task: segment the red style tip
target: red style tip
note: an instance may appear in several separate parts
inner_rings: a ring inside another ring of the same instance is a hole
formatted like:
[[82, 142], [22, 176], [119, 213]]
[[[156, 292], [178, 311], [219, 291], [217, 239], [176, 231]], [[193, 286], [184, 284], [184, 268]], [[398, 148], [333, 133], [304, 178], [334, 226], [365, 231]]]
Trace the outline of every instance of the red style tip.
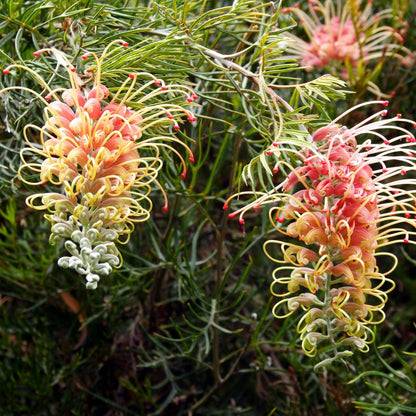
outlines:
[[239, 224], [244, 224], [245, 222], [246, 221], [242, 218], [239, 219]]
[[192, 97], [195, 101], [196, 100], [199, 98], [198, 95], [194, 94], [193, 93]]
[[70, 71], [74, 73], [75, 71], [76, 73], [76, 69], [77, 68], [74, 67], [70, 68]]
[[298, 3], [297, 3], [293, 6], [296, 8], [300, 8], [300, 4]]
[[407, 244], [408, 242], [409, 244], [409, 241], [406, 237], [405, 239], [404, 237], [403, 242]]
[[85, 60], [89, 57], [88, 56], [87, 54], [83, 55], [80, 57], [84, 60]]
[[39, 57], [41, 55], [41, 51], [36, 51], [32, 54], [36, 57]]
[[291, 10], [291, 8], [289, 7], [285, 8], [284, 8], [280, 11], [284, 14], [289, 13]]
[[278, 142], [274, 142], [271, 144], [275, 147], [276, 147], [280, 144]]
[[410, 218], [412, 216], [408, 213], [404, 213], [406, 214], [404, 215], [406, 218]]
[[167, 89], [167, 87], [165, 86], [161, 86], [161, 90], [164, 91], [168, 90]]
[[135, 74], [132, 74], [132, 73], [128, 75], [130, 79], [134, 79], [135, 78]]
[[268, 150], [264, 153], [266, 153], [266, 155], [270, 155], [274, 153], [272, 152], [274, 151]]
[[3, 73], [7, 75], [10, 73], [10, 70], [6, 68], [6, 69], [3, 70]]
[[47, 184], [47, 181], [44, 181], [40, 184], [43, 186]]
[[386, 116], [388, 112], [386, 111], [388, 110], [383, 110], [381, 113], [382, 116]]
[[180, 130], [180, 126], [176, 124], [175, 124], [173, 128], [176, 130]]
[[168, 207], [166, 204], [165, 206], [163, 206], [162, 210], [164, 210], [162, 211], [166, 213], [168, 211]]
[[49, 94], [45, 96], [45, 100], [48, 101], [52, 100], [51, 99], [51, 97]]
[[272, 169], [274, 173], [275, 173], [279, 172], [279, 168], [277, 167], [275, 167]]
[[233, 219], [235, 217], [235, 213], [230, 213], [228, 216], [229, 219]]
[[382, 170], [383, 173], [387, 173], [388, 171], [388, 169], [384, 168]]
[[385, 145], [389, 145], [390, 144], [388, 140], [384, 139], [386, 140], [383, 140], [383, 142]]
[[371, 148], [371, 146], [366, 146], [366, 150], [369, 151]]
[[389, 103], [389, 101], [385, 100], [387, 101], [382, 102], [382, 104], [383, 106], [387, 106]]
[[282, 217], [277, 217], [277, 221], [280, 223], [283, 223], [284, 222], [284, 218]]
[[402, 114], [399, 113], [399, 115], [398, 113], [396, 117], [400, 119], [401, 117], [402, 119]]
[[193, 102], [193, 98], [191, 97], [187, 97], [186, 101], [187, 99], [187, 103], [188, 101], [189, 103]]
[[161, 84], [161, 80], [156, 79], [155, 81], [154, 79], [154, 84], [156, 85], [160, 85]]
[[197, 120], [195, 116], [190, 116], [187, 118], [189, 122], [195, 122]]
[[186, 178], [186, 172], [185, 171], [181, 174], [181, 178], [184, 179]]
[[224, 204], [223, 206], [223, 210], [228, 210], [229, 206], [228, 204]]
[[169, 113], [168, 115], [167, 113], [167, 118], [171, 120], [175, 117], [173, 115]]
[[405, 175], [407, 173], [405, 169], [402, 169], [401, 171], [401, 175]]
[[192, 163], [196, 162], [195, 161], [194, 157], [192, 155], [189, 157], [189, 161]]
[[123, 41], [122, 44], [123, 47], [125, 47], [129, 46], [129, 43], [125, 41]]
[[261, 205], [256, 205], [252, 208], [255, 210], [259, 210], [260, 206]]

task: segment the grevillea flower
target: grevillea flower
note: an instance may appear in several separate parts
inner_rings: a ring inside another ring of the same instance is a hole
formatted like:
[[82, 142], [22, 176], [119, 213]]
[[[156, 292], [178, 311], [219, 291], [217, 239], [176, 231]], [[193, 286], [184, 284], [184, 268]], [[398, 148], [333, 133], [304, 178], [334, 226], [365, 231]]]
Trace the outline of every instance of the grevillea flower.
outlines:
[[[413, 54], [402, 45], [404, 40], [400, 33], [392, 27], [382, 24], [383, 19], [392, 21], [394, 17], [391, 8], [378, 13], [372, 13], [372, 1], [367, 1], [365, 7], [361, 9], [361, 0], [350, 0], [344, 3], [338, 2], [336, 7], [331, 0], [326, 0], [324, 4], [317, 0], [309, 0], [309, 7], [307, 11], [302, 10], [298, 4], [294, 7], [284, 8], [282, 12], [287, 13], [291, 12], [297, 16], [302, 24], [309, 39], [309, 43], [290, 33], [287, 35], [291, 41], [288, 48], [306, 69], [325, 68], [334, 74], [351, 81], [353, 77], [359, 76], [354, 71], [360, 63], [366, 66], [373, 62], [377, 64], [382, 60], [394, 57], [398, 59], [406, 66], [414, 60]], [[380, 95], [378, 89], [373, 83], [369, 82], [368, 89]]]
[[[63, 240], [70, 255], [62, 257], [57, 261], [60, 266], [74, 269], [80, 274], [85, 276], [87, 288], [96, 289], [100, 276], [109, 274], [113, 267], [121, 267], [122, 259], [115, 243], [127, 243], [136, 223], [149, 219], [152, 204], [149, 194], [154, 184], [161, 189], [165, 199], [164, 211], [167, 211], [167, 197], [157, 178], [163, 163], [164, 149], [173, 152], [179, 159], [183, 167], [182, 178], [187, 173], [184, 159], [175, 147], [179, 145], [189, 153], [189, 160], [194, 161], [189, 148], [172, 134], [165, 133], [170, 128], [179, 129], [179, 123], [174, 119], [185, 115], [190, 122], [197, 120], [192, 112], [183, 106], [174, 103], [173, 97], [182, 97], [183, 102], [191, 102], [198, 97], [188, 87], [177, 85], [167, 85], [161, 80], [148, 73], [131, 73], [116, 92], [112, 92], [100, 82], [102, 61], [109, 52], [109, 47], [119, 42], [126, 48], [127, 42], [116, 41], [109, 45], [100, 58], [93, 53], [86, 53], [82, 58], [94, 57], [96, 65], [85, 72], [92, 78], [92, 88], [88, 89], [77, 74], [75, 69], [63, 53], [52, 49], [39, 50], [34, 54], [50, 53], [58, 59], [58, 64], [66, 66], [69, 76], [71, 87], [52, 90], [35, 72], [21, 65], [11, 65], [3, 71], [6, 75], [14, 68], [23, 68], [33, 74], [47, 93], [45, 97], [31, 90], [44, 105], [45, 124], [41, 127], [28, 124], [23, 131], [28, 146], [21, 151], [22, 163], [18, 173], [22, 181], [33, 186], [49, 184], [57, 188], [57, 192], [44, 192], [30, 195], [25, 202], [32, 208], [49, 212], [45, 216], [51, 223], [50, 244], [56, 244]], [[29, 129], [38, 133], [40, 144], [31, 142]], [[5, 88], [1, 93], [13, 88], [28, 90], [24, 87]]]
[[[393, 254], [380, 249], [395, 243], [416, 243], [412, 238], [416, 233], [416, 189], [415, 138], [408, 130], [394, 122], [415, 123], [398, 115], [386, 120], [387, 110], [383, 110], [350, 128], [337, 124], [345, 113], [313, 134], [310, 146], [297, 150], [293, 144], [281, 142], [268, 149], [266, 154], [278, 159], [274, 171], [288, 172], [286, 178], [270, 191], [259, 196], [252, 202], [229, 216], [240, 215], [240, 223], [244, 222], [243, 215], [252, 208], [257, 209], [262, 205], [273, 204], [269, 211], [269, 217], [276, 231], [285, 238], [268, 240], [263, 247], [268, 258], [281, 265], [273, 271], [272, 294], [279, 299], [273, 309], [273, 314], [280, 319], [296, 313], [301, 314], [297, 327], [304, 352], [311, 357], [324, 350], [320, 366], [351, 354], [354, 348], [364, 352], [375, 337], [371, 326], [385, 320], [383, 308], [387, 300], [387, 293], [395, 287], [394, 282], [386, 276], [394, 270], [397, 260]], [[282, 157], [283, 152], [294, 154], [297, 165], [293, 166]], [[380, 267], [380, 256], [390, 258]], [[282, 256], [277, 256], [276, 246], [281, 248]], [[376, 101], [369, 104], [375, 105], [383, 102]], [[346, 112], [351, 112], [361, 104]]]

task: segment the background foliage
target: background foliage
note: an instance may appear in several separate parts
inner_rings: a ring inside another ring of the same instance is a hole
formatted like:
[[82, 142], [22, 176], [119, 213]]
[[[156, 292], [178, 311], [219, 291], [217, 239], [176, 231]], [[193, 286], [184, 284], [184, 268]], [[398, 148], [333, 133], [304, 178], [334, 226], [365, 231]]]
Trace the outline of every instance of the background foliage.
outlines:
[[[25, 207], [24, 198], [30, 191], [17, 178], [23, 126], [43, 120], [39, 102], [23, 90], [2, 94], [0, 128], [0, 248], [0, 414], [5, 415], [239, 415], [416, 414], [416, 392], [413, 349], [415, 309], [414, 247], [405, 252], [397, 248], [400, 265], [394, 276], [398, 285], [390, 300], [386, 321], [380, 328], [374, 348], [367, 354], [356, 354], [347, 365], [338, 364], [319, 374], [312, 371], [314, 360], [304, 356], [296, 343], [297, 335], [291, 319], [279, 321], [271, 317], [271, 267], [260, 247], [270, 231], [266, 214], [247, 215], [244, 227], [222, 210], [225, 200], [235, 191], [246, 187], [241, 175], [250, 183], [262, 185], [272, 177], [268, 161], [258, 155], [272, 143], [278, 132], [301, 142], [311, 130], [356, 101], [342, 82], [330, 76], [306, 75], [284, 53], [285, 30], [300, 31], [287, 16], [280, 15], [278, 2], [201, 0], [119, 1], [19, 1], [5, 0], [0, 7], [0, 51], [1, 69], [12, 63], [24, 63], [39, 73], [53, 86], [66, 85], [63, 73], [56, 69], [56, 61], [45, 57], [33, 60], [33, 52], [45, 46], [63, 50], [79, 68], [86, 64], [80, 59], [85, 50], [100, 52], [111, 41], [122, 37], [131, 46], [113, 53], [105, 63], [102, 77], [107, 86], [118, 87], [129, 72], [147, 71], [167, 81], [191, 85], [200, 97], [193, 109], [199, 122], [183, 124], [179, 136], [190, 144], [196, 159], [185, 181], [172, 161], [167, 163], [161, 180], [168, 191], [169, 213], [162, 212], [163, 201], [159, 192], [152, 195], [155, 205], [151, 220], [138, 226], [127, 246], [123, 247], [124, 267], [101, 281], [97, 291], [86, 291], [82, 278], [55, 265], [59, 248], [48, 245], [49, 226], [41, 214]], [[380, 78], [381, 89], [396, 85], [396, 95], [391, 104], [393, 109], [416, 119], [414, 72], [409, 68], [384, 66]], [[403, 11], [408, 22], [407, 48], [416, 50], [415, 9], [404, 1], [392, 5]], [[13, 75], [1, 77], [1, 86], [24, 85], [40, 92], [40, 88], [25, 71], [14, 71]], [[379, 0], [374, 7], [385, 8], [391, 3]], [[279, 90], [267, 87], [279, 83]]]

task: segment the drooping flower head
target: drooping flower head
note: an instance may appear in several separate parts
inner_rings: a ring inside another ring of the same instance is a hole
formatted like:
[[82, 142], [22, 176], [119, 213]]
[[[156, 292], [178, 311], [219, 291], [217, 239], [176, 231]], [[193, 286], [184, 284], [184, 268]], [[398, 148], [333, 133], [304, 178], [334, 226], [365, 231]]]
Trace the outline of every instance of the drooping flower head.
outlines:
[[[413, 54], [402, 45], [404, 40], [399, 32], [392, 27], [382, 23], [387, 19], [390, 23], [394, 18], [391, 8], [377, 13], [372, 12], [372, 1], [367, 1], [365, 6], [361, 8], [361, 0], [350, 0], [343, 3], [338, 1], [336, 6], [332, 0], [327, 0], [323, 3], [318, 0], [309, 0], [307, 10], [303, 10], [299, 5], [283, 9], [283, 13], [291, 12], [299, 19], [310, 41], [305, 41], [294, 35], [289, 33], [288, 36], [291, 40], [288, 48], [306, 69], [310, 71], [316, 68], [325, 68], [334, 74], [350, 81], [353, 87], [358, 81], [362, 74], [357, 74], [356, 70], [360, 63], [365, 67], [371, 64], [375, 65], [386, 59], [398, 58], [405, 67], [414, 61]], [[370, 79], [368, 89], [380, 95], [380, 91]]]
[[[26, 202], [31, 208], [49, 211], [45, 216], [52, 224], [50, 242], [55, 244], [64, 239], [66, 248], [71, 255], [58, 259], [59, 266], [72, 268], [87, 278], [87, 288], [96, 288], [100, 275], [106, 275], [115, 267], [121, 267], [121, 257], [115, 243], [126, 243], [134, 227], [134, 223], [148, 220], [153, 203], [148, 196], [154, 184], [161, 190], [165, 198], [164, 210], [167, 211], [167, 197], [157, 178], [165, 157], [164, 150], [172, 151], [179, 159], [183, 167], [182, 177], [186, 175], [186, 163], [176, 147], [183, 147], [189, 154], [189, 160], [194, 160], [190, 148], [168, 131], [180, 129], [177, 119], [185, 115], [190, 122], [197, 120], [192, 112], [174, 101], [171, 97], [180, 96], [184, 102], [191, 102], [198, 97], [189, 87], [177, 85], [167, 85], [161, 80], [148, 73], [131, 73], [117, 91], [113, 92], [101, 83], [101, 65], [109, 52], [109, 48], [116, 43], [128, 46], [127, 42], [115, 41], [106, 48], [100, 58], [94, 53], [86, 53], [81, 57], [85, 60], [92, 56], [96, 64], [86, 70], [89, 80], [83, 82], [74, 67], [63, 53], [53, 49], [45, 49], [35, 52], [36, 57], [43, 53], [50, 53], [56, 57], [59, 64], [66, 67], [70, 82], [70, 88], [51, 89], [35, 72], [21, 65], [11, 65], [2, 72], [8, 75], [13, 68], [23, 68], [32, 73], [47, 93], [45, 97], [32, 91], [44, 105], [45, 124], [41, 126], [27, 125], [23, 131], [28, 146], [21, 151], [22, 162], [18, 175], [24, 183], [35, 186], [49, 184], [57, 187], [57, 192], [44, 192], [29, 196]], [[37, 131], [41, 145], [30, 141], [29, 130]], [[26, 90], [25, 86], [5, 88], [0, 94], [14, 88]], [[166, 103], [161, 100], [167, 96]]]
[[[244, 222], [243, 216], [250, 208], [259, 209], [261, 205], [274, 204], [269, 210], [269, 216], [274, 228], [285, 238], [268, 240], [264, 245], [265, 254], [275, 262], [282, 265], [273, 271], [272, 294], [281, 299], [274, 305], [273, 312], [276, 317], [283, 318], [300, 311], [301, 317], [297, 326], [304, 352], [314, 357], [321, 349], [325, 350], [320, 366], [349, 355], [354, 348], [366, 352], [374, 336], [371, 326], [384, 320], [383, 308], [387, 300], [387, 293], [394, 288], [394, 282], [386, 276], [394, 270], [397, 260], [394, 255], [379, 249], [395, 243], [416, 243], [412, 237], [416, 235], [416, 189], [415, 138], [409, 131], [394, 122], [415, 123], [400, 116], [386, 119], [387, 110], [383, 110], [350, 128], [337, 124], [344, 115], [313, 133], [311, 145], [299, 150], [283, 141], [267, 150], [268, 155], [277, 157], [276, 169], [288, 172], [287, 177], [272, 190], [257, 197], [254, 201], [230, 216], [240, 215], [240, 223]], [[293, 166], [281, 157], [282, 152], [294, 153], [299, 164]], [[391, 258], [380, 267], [379, 256]], [[281, 248], [282, 256], [276, 257], [276, 246]], [[382, 104], [376, 101], [373, 105]]]

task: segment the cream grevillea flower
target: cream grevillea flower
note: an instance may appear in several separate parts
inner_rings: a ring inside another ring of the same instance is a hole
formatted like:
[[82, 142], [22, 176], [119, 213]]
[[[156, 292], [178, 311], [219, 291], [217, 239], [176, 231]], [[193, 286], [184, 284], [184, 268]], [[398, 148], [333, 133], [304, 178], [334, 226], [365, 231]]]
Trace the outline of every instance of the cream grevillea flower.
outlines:
[[[371, 63], [376, 64], [384, 59], [393, 57], [399, 59], [405, 67], [414, 60], [414, 55], [406, 48], [402, 46], [403, 38], [398, 31], [389, 26], [381, 23], [386, 20], [392, 22], [394, 18], [391, 8], [375, 14], [372, 10], [372, 1], [367, 1], [362, 9], [360, 0], [351, 0], [335, 5], [332, 0], [321, 2], [317, 0], [309, 0], [307, 10], [303, 10], [297, 3], [294, 7], [283, 8], [282, 13], [292, 13], [299, 19], [310, 41], [305, 41], [294, 35], [289, 33], [288, 36], [291, 41], [288, 48], [307, 70], [312, 70], [316, 68], [326, 68], [334, 74], [347, 79], [357, 76], [354, 70], [362, 63], [365, 67]], [[369, 82], [368, 89], [380, 95], [378, 89], [373, 83]]]
[[[60, 266], [74, 269], [80, 274], [85, 276], [87, 288], [96, 289], [100, 276], [109, 274], [113, 267], [120, 267], [123, 261], [115, 243], [127, 243], [136, 223], [149, 219], [152, 203], [149, 194], [155, 184], [165, 196], [165, 212], [167, 208], [167, 197], [157, 178], [163, 163], [163, 149], [175, 153], [183, 167], [182, 177], [186, 175], [186, 163], [176, 147], [183, 147], [189, 154], [189, 160], [194, 161], [189, 148], [172, 134], [165, 134], [170, 128], [177, 130], [180, 126], [175, 119], [184, 116], [191, 122], [197, 120], [192, 112], [183, 106], [173, 103], [172, 96], [182, 96], [184, 104], [198, 98], [193, 91], [185, 86], [169, 85], [147, 73], [135, 73], [128, 76], [117, 92], [111, 92], [100, 80], [102, 63], [114, 43], [121, 42], [125, 48], [128, 44], [119, 40], [109, 45], [100, 58], [91, 52], [81, 56], [86, 60], [91, 54], [95, 61], [95, 68], [86, 70], [86, 74], [92, 74], [92, 88], [88, 89], [77, 74], [75, 69], [61, 52], [51, 49], [38, 50], [35, 54], [50, 53], [57, 57], [59, 63], [67, 68], [71, 87], [53, 90], [35, 73], [20, 65], [11, 65], [2, 72], [9, 74], [13, 67], [23, 68], [32, 73], [48, 94], [44, 97], [32, 91], [45, 106], [45, 124], [41, 126], [27, 125], [23, 131], [28, 146], [21, 151], [21, 164], [19, 176], [23, 182], [32, 186], [50, 184], [57, 188], [56, 192], [37, 193], [28, 197], [26, 201], [31, 208], [48, 211], [45, 216], [51, 223], [50, 244], [56, 244], [63, 239], [70, 255], [62, 257], [57, 261]], [[31, 142], [28, 130], [36, 131], [41, 144]], [[26, 87], [12, 87], [22, 90]]]
[[[351, 354], [354, 348], [364, 352], [375, 337], [371, 326], [385, 320], [383, 308], [387, 300], [387, 293], [394, 288], [394, 282], [386, 276], [394, 270], [397, 260], [393, 254], [380, 249], [395, 243], [414, 243], [416, 220], [415, 137], [398, 122], [415, 123], [400, 116], [386, 119], [387, 110], [383, 110], [350, 128], [337, 124], [345, 114], [313, 133], [311, 146], [298, 150], [291, 143], [275, 143], [266, 153], [271, 157], [276, 156], [278, 160], [273, 170], [287, 172], [286, 178], [271, 191], [257, 196], [256, 200], [230, 215], [239, 214], [241, 224], [247, 210], [270, 204], [269, 217], [276, 231], [285, 238], [268, 240], [264, 245], [265, 254], [280, 266], [274, 270], [271, 291], [278, 299], [272, 313], [280, 319], [300, 312], [297, 328], [305, 354], [312, 356], [323, 350], [320, 366]], [[298, 164], [293, 167], [281, 153], [293, 153]], [[381, 267], [378, 260], [381, 255], [387, 258]], [[277, 256], [276, 247], [281, 249], [282, 256]], [[375, 101], [371, 105], [379, 105], [383, 102]]]

